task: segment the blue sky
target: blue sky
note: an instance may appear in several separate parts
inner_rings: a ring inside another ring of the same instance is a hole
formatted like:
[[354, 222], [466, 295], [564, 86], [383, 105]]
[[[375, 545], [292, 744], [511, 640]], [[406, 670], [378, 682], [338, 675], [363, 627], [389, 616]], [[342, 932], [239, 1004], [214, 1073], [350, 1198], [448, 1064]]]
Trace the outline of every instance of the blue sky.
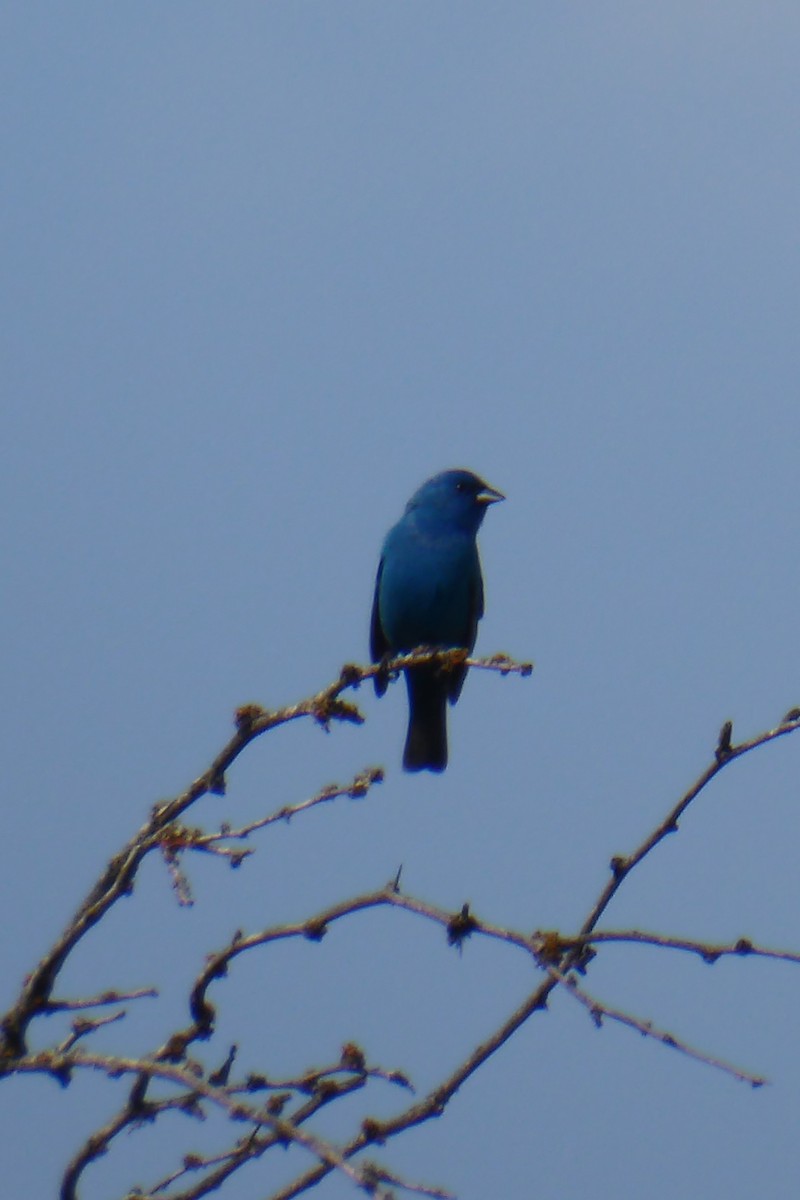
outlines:
[[[203, 822], [252, 819], [374, 762], [387, 766], [387, 782], [364, 803], [344, 803], [268, 833], [241, 872], [192, 861], [195, 908], [177, 909], [160, 863], [147, 864], [134, 896], [84, 948], [64, 977], [64, 991], [163, 983], [165, 997], [97, 1038], [98, 1047], [150, 1049], [183, 1016], [187, 981], [236, 927], [255, 930], [384, 883], [402, 862], [408, 891], [519, 928], [573, 929], [594, 902], [612, 854], [632, 849], [709, 761], [723, 719], [742, 737], [773, 725], [800, 697], [798, 522], [799, 9], [793, 4], [294, 3], [9, 4], [2, 18], [3, 134], [2, 442], [5, 834], [0, 852], [6, 925], [3, 1006], [113, 853], [150, 809], [199, 774], [227, 738], [236, 704], [292, 702], [332, 679], [343, 661], [365, 659], [372, 585], [381, 539], [418, 483], [443, 466], [468, 465], [508, 495], [481, 530], [488, 607], [477, 648], [536, 659], [530, 681], [474, 674], [450, 720], [451, 764], [443, 778], [403, 776], [404, 693], [361, 697], [368, 723], [330, 734], [298, 725], [257, 742], [230, 774], [228, 796], [199, 806]], [[463, 1197], [707, 1196], [797, 1195], [798, 972], [782, 964], [700, 963], [646, 950], [612, 949], [592, 965], [591, 990], [773, 1080], [757, 1093], [618, 1028], [597, 1029], [562, 996], [458, 1095], [444, 1119], [395, 1143], [385, 1160]], [[531, 989], [529, 965], [489, 945], [449, 952], [436, 932], [386, 914], [354, 921], [320, 945], [255, 957], [218, 990], [222, 1024], [209, 1061], [236, 1036], [245, 1068], [291, 1070], [331, 1058], [349, 1037], [428, 1087], [471, 1050]], [[603, 924], [800, 947], [797, 791], [800, 747], [791, 737], [729, 768], [623, 891]], [[70, 1151], [115, 1104], [113, 1088], [23, 1080], [0, 1089], [5, 1176], [14, 1195], [52, 1195]], [[159, 1130], [128, 1138], [86, 1177], [85, 1200], [107, 1198], [171, 1165]], [[269, 1195], [274, 1180], [254, 1172], [229, 1196]]]

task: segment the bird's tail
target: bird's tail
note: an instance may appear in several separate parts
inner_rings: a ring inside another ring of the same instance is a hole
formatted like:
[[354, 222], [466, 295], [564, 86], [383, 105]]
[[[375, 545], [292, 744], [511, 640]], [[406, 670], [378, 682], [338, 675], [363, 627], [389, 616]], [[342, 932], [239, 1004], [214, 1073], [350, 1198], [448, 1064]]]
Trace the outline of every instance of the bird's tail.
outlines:
[[443, 772], [447, 764], [447, 729], [446, 714], [447, 688], [442, 678], [432, 671], [423, 667], [406, 672], [409, 703], [409, 724], [403, 759], [404, 769], [411, 772], [423, 770]]

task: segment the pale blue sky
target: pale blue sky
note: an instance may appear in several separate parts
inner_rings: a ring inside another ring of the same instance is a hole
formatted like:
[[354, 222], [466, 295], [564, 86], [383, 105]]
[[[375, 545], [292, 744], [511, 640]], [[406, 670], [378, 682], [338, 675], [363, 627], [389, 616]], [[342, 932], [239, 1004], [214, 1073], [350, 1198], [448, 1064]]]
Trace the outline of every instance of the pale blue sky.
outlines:
[[[612, 854], [630, 850], [708, 762], [723, 719], [742, 737], [774, 724], [800, 697], [798, 514], [800, 183], [800, 10], [795, 3], [312, 2], [7, 4], [0, 24], [3, 85], [2, 492], [5, 817], [1, 895], [6, 918], [2, 1006], [148, 806], [194, 779], [226, 739], [236, 704], [292, 702], [332, 679], [343, 661], [365, 658], [372, 584], [381, 539], [416, 485], [438, 468], [468, 465], [508, 494], [481, 531], [488, 606], [477, 648], [536, 659], [532, 680], [473, 675], [451, 720], [451, 765], [443, 778], [403, 776], [404, 694], [361, 695], [368, 723], [325, 735], [310, 725], [280, 731], [254, 745], [230, 774], [228, 796], [199, 806], [202, 821], [251, 819], [377, 762], [388, 780], [365, 804], [345, 803], [264, 835], [256, 856], [234, 876], [216, 862], [191, 862], [195, 909], [177, 910], [160, 863], [147, 864], [134, 896], [84, 948], [64, 977], [65, 991], [165, 983], [165, 999], [97, 1038], [98, 1047], [150, 1049], [183, 1016], [187, 981], [234, 930], [299, 919], [342, 896], [382, 884], [402, 862], [409, 891], [519, 928], [573, 928], [595, 900]], [[757, 1093], [620, 1029], [597, 1030], [566, 998], [558, 998], [458, 1095], [444, 1119], [396, 1141], [382, 1158], [463, 1198], [796, 1197], [800, 971], [752, 962], [701, 963], [619, 948], [592, 965], [591, 990], [773, 1080]], [[222, 1017], [211, 1058], [240, 1041], [243, 1069], [290, 1071], [331, 1059], [349, 1037], [426, 1088], [468, 1053], [533, 986], [527, 962], [478, 943], [452, 953], [434, 931], [388, 914], [351, 921], [323, 943], [254, 956], [215, 991]], [[604, 924], [800, 948], [798, 744], [789, 738], [728, 769], [621, 894]], [[67, 1156], [118, 1099], [113, 1087], [25, 1080], [0, 1088], [4, 1175], [9, 1195], [52, 1196]], [[160, 1130], [127, 1138], [86, 1176], [83, 1200], [107, 1200], [171, 1165]], [[225, 1193], [232, 1199], [268, 1195], [275, 1182], [258, 1168]], [[196, 1127], [183, 1148], [204, 1150], [215, 1131]], [[376, 1090], [371, 1112], [394, 1099]]]

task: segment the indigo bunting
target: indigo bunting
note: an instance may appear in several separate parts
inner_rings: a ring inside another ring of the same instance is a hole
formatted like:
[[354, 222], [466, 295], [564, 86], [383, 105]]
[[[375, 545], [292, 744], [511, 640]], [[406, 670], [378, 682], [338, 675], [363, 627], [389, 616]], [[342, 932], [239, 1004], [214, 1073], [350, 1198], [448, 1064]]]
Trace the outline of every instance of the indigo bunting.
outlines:
[[[472, 650], [476, 639], [477, 625], [484, 612], [483, 584], [476, 537], [487, 507], [505, 497], [467, 469], [447, 470], [426, 481], [411, 497], [400, 520], [391, 528], [384, 542], [377, 575], [372, 614], [370, 648], [373, 663], [381, 660], [385, 654], [409, 652], [421, 645]], [[447, 763], [446, 702], [455, 703], [461, 691], [467, 668], [463, 666], [447, 670], [436, 664], [424, 664], [405, 671], [409, 702], [409, 723], [402, 764], [407, 771], [443, 771]], [[376, 675], [374, 682], [379, 697], [386, 690], [387, 681]]]

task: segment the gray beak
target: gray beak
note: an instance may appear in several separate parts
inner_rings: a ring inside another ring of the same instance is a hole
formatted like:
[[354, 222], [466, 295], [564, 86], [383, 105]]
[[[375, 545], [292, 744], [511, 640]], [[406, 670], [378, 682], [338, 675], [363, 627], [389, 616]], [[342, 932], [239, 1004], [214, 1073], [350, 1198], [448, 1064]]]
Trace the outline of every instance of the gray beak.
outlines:
[[487, 506], [494, 503], [505, 500], [504, 494], [488, 485], [484, 484], [482, 488], [475, 496], [475, 501], [479, 504]]

